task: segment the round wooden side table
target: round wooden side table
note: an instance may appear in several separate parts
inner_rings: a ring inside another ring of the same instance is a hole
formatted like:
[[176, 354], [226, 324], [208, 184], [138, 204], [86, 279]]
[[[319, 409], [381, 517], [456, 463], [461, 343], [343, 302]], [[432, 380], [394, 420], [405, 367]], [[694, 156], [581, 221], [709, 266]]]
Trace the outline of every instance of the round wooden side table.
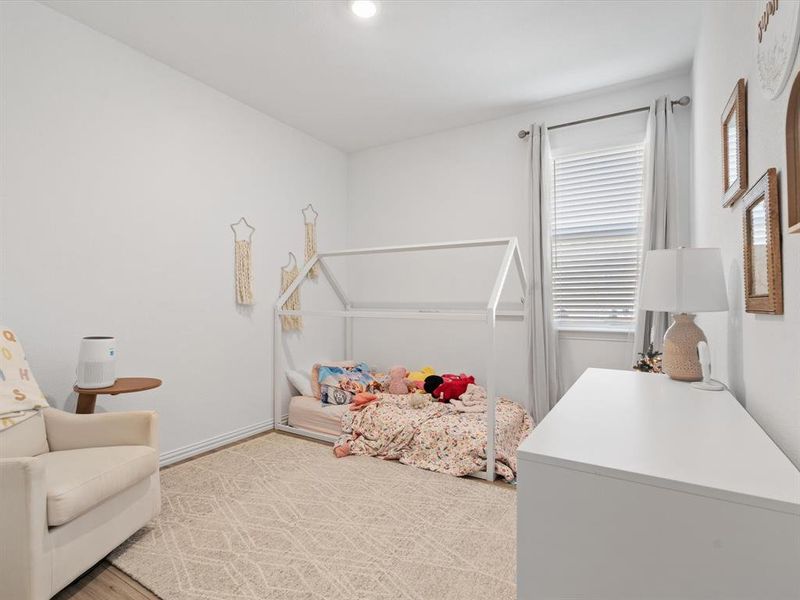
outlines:
[[76, 409], [76, 414], [90, 414], [94, 413], [97, 395], [114, 395], [137, 392], [157, 388], [162, 384], [162, 380], [155, 378], [135, 377], [117, 378], [114, 385], [104, 388], [88, 389], [80, 388], [76, 385], [73, 389], [78, 395], [78, 399]]

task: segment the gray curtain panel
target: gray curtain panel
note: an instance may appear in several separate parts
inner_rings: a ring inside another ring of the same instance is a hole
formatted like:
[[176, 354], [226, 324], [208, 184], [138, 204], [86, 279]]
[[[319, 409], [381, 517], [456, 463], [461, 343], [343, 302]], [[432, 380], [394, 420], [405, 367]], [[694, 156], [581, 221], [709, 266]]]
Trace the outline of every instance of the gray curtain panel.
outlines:
[[[677, 187], [675, 176], [675, 135], [672, 108], [669, 100], [666, 96], [657, 99], [651, 103], [648, 119], [645, 145], [644, 168], [642, 258], [647, 251], [674, 247], [678, 229], [674, 225], [676, 215]], [[652, 341], [655, 348], [661, 348], [669, 317], [668, 313], [638, 310], [634, 339], [633, 354], [634, 364], [638, 357], [638, 353], [646, 351]]]
[[553, 319], [552, 300], [551, 235], [550, 234], [551, 192], [550, 188], [552, 164], [546, 126], [534, 124], [530, 130], [530, 193], [531, 271], [529, 295], [530, 318], [528, 330], [532, 387], [534, 394], [529, 408], [538, 424], [561, 397], [558, 338]]

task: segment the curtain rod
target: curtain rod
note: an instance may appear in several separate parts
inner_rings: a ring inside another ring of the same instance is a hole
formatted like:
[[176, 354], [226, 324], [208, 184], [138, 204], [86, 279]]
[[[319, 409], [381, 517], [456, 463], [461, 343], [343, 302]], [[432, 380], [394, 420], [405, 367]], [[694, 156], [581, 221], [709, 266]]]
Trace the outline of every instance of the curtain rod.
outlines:
[[[559, 124], [547, 127], [548, 131], [554, 130], [601, 120], [650, 110], [650, 106], [644, 106], [622, 111], [583, 119]], [[685, 106], [689, 105], [691, 100], [689, 96], [684, 96], [677, 100], [672, 100], [670, 103], [673, 109], [676, 104], [680, 106]], [[530, 130], [520, 130], [518, 133], [518, 138], [523, 139], [530, 134]]]

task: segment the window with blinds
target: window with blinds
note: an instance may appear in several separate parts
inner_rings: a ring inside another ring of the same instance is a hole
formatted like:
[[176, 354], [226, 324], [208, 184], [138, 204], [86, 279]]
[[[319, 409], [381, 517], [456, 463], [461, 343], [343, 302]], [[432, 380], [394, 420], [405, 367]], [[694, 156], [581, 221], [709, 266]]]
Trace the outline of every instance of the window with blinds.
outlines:
[[643, 143], [634, 145], [607, 149], [589, 153], [560, 156], [553, 161], [552, 261], [553, 265], [553, 305], [556, 324], [562, 328], [597, 328], [632, 329], [641, 260], [641, 235], [643, 180]]

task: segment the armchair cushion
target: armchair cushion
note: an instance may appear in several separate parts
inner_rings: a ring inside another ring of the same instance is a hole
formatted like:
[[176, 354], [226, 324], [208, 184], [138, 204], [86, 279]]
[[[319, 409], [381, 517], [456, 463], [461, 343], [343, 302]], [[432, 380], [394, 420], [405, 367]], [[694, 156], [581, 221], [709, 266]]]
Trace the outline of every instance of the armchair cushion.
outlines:
[[48, 443], [51, 451], [69, 450], [93, 447], [102, 447], [132, 445], [147, 445], [158, 451], [158, 414], [152, 411], [133, 411], [117, 413], [89, 414], [91, 415], [69, 413], [52, 408], [43, 410]]
[[45, 485], [47, 492], [47, 518], [49, 526], [54, 527], [68, 522], [85, 513], [104, 501], [153, 474], [158, 468], [158, 455], [151, 446], [113, 446], [87, 448], [52, 452], [40, 455], [37, 459], [45, 464]]
[[49, 452], [43, 415], [40, 410], [31, 417], [9, 428], [0, 431], [0, 458], [31, 457]]

